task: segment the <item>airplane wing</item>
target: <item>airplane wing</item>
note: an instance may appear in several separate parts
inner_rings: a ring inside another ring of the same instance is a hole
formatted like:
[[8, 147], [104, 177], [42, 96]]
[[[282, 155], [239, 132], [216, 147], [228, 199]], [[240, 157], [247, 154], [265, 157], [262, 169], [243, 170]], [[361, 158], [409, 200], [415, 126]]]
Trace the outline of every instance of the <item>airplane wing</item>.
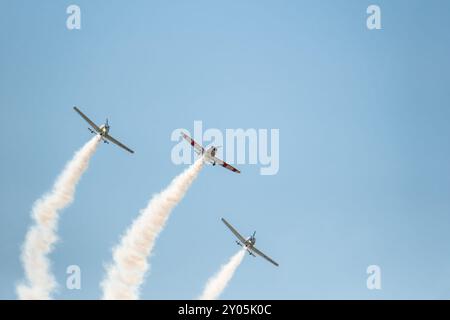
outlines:
[[196, 142], [190, 137], [183, 132], [181, 133], [184, 139], [193, 147], [194, 147], [195, 151], [199, 154], [203, 154], [204, 153], [204, 149], [201, 145]]
[[74, 110], [90, 125], [95, 131], [100, 132], [100, 128], [92, 121], [83, 113], [76, 107], [73, 107]]
[[214, 157], [214, 162], [233, 172], [240, 173], [242, 173], [239, 170], [232, 166], [220, 159], [216, 157]]
[[240, 235], [236, 229], [223, 218], [221, 218], [222, 221], [232, 232], [239, 240], [242, 244], [244, 244], [246, 240], [245, 239], [242, 235]]
[[103, 137], [106, 139], [117, 145], [122, 148], [131, 153], [134, 153], [134, 151], [130, 149], [126, 146], [112, 137], [108, 134], [107, 134]]
[[255, 246], [251, 247], [248, 249], [260, 256], [264, 258], [276, 266], [279, 266], [279, 264], [263, 253], [255, 247], [253, 247]]

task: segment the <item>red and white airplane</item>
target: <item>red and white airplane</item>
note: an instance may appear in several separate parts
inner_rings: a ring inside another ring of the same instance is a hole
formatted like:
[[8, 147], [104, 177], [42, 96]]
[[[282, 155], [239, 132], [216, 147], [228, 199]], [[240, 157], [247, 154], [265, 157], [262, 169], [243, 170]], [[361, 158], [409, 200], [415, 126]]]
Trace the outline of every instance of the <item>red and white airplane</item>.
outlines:
[[220, 165], [229, 170], [237, 173], [241, 173], [239, 170], [220, 159], [215, 156], [217, 151], [218, 147], [212, 146], [207, 150], [199, 144], [196, 142], [190, 137], [184, 133], [182, 132], [181, 134], [184, 139], [192, 146], [198, 155], [202, 155], [203, 156], [205, 161], [215, 166], [216, 164]]

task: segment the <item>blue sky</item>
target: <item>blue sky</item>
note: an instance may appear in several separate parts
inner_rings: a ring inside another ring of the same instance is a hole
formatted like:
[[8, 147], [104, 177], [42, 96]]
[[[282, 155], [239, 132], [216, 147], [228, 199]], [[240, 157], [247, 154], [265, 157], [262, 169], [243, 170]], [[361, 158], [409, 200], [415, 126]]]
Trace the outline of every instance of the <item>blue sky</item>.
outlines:
[[[152, 195], [167, 185], [186, 166], [176, 166], [170, 160], [172, 130], [179, 128], [193, 129], [194, 120], [202, 120], [205, 128], [275, 128], [280, 130], [280, 170], [276, 176], [259, 176], [259, 165], [240, 165], [241, 176], [218, 168], [206, 167], [173, 214], [157, 242], [149, 274], [141, 292], [144, 299], [194, 299], [200, 294], [206, 281], [237, 249], [233, 237], [219, 220], [224, 216], [246, 235], [257, 229], [257, 245], [281, 264], [278, 269], [260, 259], [246, 257], [222, 297], [226, 299], [415, 299], [450, 298], [450, 125], [450, 59], [450, 4], [446, 1], [177, 1], [75, 1], [81, 8], [82, 30], [68, 31], [65, 25], [68, 1], [2, 1], [0, 23], [0, 137], [2, 148], [0, 196], [0, 299], [15, 299], [15, 284], [24, 277], [19, 257], [33, 202], [47, 191], [72, 154], [91, 137], [84, 122], [71, 109], [75, 104], [100, 124], [109, 116], [112, 134], [137, 151], [133, 156], [111, 145], [101, 145], [78, 187], [75, 203], [61, 214], [60, 239], [51, 258], [60, 287], [55, 299], [97, 299], [101, 293], [99, 284], [104, 274], [104, 264], [111, 260], [111, 248]], [[375, 2], [382, 8], [382, 30], [369, 31], [366, 27], [366, 8]], [[382, 291], [371, 291], [366, 288], [366, 268], [375, 263], [382, 270]], [[78, 264], [82, 271], [82, 290], [65, 289], [67, 265]]]

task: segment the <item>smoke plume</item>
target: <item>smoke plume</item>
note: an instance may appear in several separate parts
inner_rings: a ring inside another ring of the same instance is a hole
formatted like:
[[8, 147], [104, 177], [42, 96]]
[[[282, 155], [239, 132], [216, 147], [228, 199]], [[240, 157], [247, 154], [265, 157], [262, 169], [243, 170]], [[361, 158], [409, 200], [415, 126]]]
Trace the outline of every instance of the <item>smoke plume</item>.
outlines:
[[51, 299], [52, 291], [56, 288], [57, 284], [55, 279], [50, 269], [50, 262], [48, 256], [53, 249], [54, 245], [58, 239], [57, 234], [57, 226], [60, 212], [73, 202], [76, 186], [82, 175], [88, 167], [89, 161], [96, 149], [100, 140], [100, 136], [96, 136], [84, 145], [74, 156], [71, 161], [67, 163], [63, 171], [55, 182], [52, 190], [47, 194], [36, 201], [32, 209], [32, 218], [35, 222], [28, 230], [22, 249], [21, 259], [23, 264], [26, 280], [18, 285], [16, 289], [19, 299], [26, 300], [42, 300]]
[[113, 264], [107, 268], [105, 280], [101, 284], [103, 291], [103, 299], [110, 300], [134, 300], [139, 298], [139, 289], [144, 280], [145, 275], [149, 268], [148, 258], [152, 251], [156, 239], [164, 227], [169, 217], [172, 210], [182, 199], [192, 183], [198, 175], [203, 166], [203, 158], [199, 158], [196, 162], [175, 178], [167, 188], [158, 194], [154, 195], [148, 204], [146, 208], [143, 209], [122, 238], [119, 245], [113, 251]]
[[199, 298], [199, 300], [214, 300], [218, 299], [230, 281], [239, 265], [240, 265], [244, 257], [246, 252], [245, 248], [244, 248], [231, 257], [227, 264], [222, 266], [219, 272], [209, 279], [206, 285], [202, 294]]

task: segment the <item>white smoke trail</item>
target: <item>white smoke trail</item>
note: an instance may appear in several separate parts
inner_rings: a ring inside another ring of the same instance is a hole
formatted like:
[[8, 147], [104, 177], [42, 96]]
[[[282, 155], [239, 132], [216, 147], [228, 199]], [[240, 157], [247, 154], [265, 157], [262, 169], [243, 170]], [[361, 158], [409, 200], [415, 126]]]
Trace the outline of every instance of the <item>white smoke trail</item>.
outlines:
[[227, 264], [222, 266], [219, 272], [209, 279], [206, 285], [202, 294], [198, 299], [201, 300], [214, 300], [218, 299], [226, 287], [233, 276], [236, 270], [241, 263], [246, 253], [246, 249], [244, 248], [231, 257]]
[[74, 156], [71, 161], [67, 163], [63, 171], [57, 179], [51, 191], [36, 201], [32, 209], [32, 217], [35, 223], [28, 230], [22, 250], [21, 258], [26, 276], [26, 281], [18, 285], [16, 289], [19, 299], [26, 300], [44, 300], [51, 299], [51, 294], [57, 285], [56, 281], [50, 270], [50, 263], [48, 256], [57, 240], [57, 225], [60, 211], [72, 203], [74, 197], [76, 186], [82, 175], [88, 167], [89, 161], [96, 149], [100, 140], [100, 136], [96, 136], [84, 145]]
[[164, 227], [168, 219], [173, 208], [180, 202], [190, 186], [200, 172], [203, 165], [203, 158], [199, 158], [195, 163], [174, 179], [168, 187], [160, 193], [153, 196], [146, 208], [143, 209], [122, 238], [119, 245], [113, 251], [113, 264], [107, 268], [106, 276], [101, 285], [103, 289], [103, 299], [110, 300], [135, 300], [139, 298], [139, 287], [143, 283], [145, 275], [149, 268], [148, 258], [152, 251], [156, 239]]

